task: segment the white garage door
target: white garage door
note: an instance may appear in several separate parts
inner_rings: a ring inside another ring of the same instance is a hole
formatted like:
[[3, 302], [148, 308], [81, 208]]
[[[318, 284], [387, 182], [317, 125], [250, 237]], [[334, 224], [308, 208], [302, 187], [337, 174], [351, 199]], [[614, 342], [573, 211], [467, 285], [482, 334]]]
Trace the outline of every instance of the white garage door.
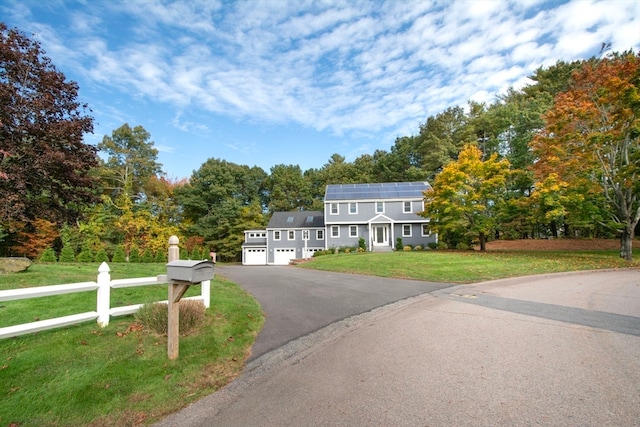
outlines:
[[244, 265], [267, 265], [267, 253], [265, 248], [246, 248], [244, 255]]
[[288, 265], [290, 261], [295, 258], [295, 249], [291, 248], [278, 248], [274, 250], [274, 264], [279, 265]]

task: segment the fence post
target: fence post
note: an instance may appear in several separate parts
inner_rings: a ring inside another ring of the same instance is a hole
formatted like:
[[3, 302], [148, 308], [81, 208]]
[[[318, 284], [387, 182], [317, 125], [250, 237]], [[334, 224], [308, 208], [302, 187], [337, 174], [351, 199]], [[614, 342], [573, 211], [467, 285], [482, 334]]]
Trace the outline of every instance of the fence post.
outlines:
[[201, 282], [201, 294], [203, 303], [205, 308], [209, 308], [210, 306], [210, 284], [211, 282], [212, 281], [209, 280]]
[[98, 315], [97, 322], [100, 327], [106, 327], [109, 323], [110, 299], [110, 268], [106, 262], [102, 262], [98, 270], [97, 283], [98, 287], [97, 294], [97, 308], [96, 310]]

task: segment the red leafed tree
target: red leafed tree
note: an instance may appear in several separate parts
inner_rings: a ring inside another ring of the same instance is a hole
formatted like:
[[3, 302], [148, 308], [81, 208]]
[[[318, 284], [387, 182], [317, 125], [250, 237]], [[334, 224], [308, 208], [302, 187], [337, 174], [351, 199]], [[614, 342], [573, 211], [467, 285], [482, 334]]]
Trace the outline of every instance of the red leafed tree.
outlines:
[[0, 21], [0, 201], [0, 230], [9, 228], [9, 224], [16, 221], [31, 222], [40, 217], [58, 223], [75, 219], [82, 205], [94, 200], [92, 189], [97, 181], [89, 172], [98, 164], [95, 148], [83, 143], [83, 133], [93, 132], [93, 118], [84, 113], [89, 109], [77, 100], [78, 87], [75, 82], [66, 80], [46, 56], [39, 43], [30, 39], [16, 29], [10, 29]]
[[585, 193], [596, 191], [603, 195], [609, 207], [612, 223], [621, 234], [621, 257], [631, 261], [634, 230], [640, 219], [640, 56], [630, 51], [620, 54], [613, 54], [600, 60], [587, 62], [573, 74], [573, 83], [566, 92], [561, 93], [556, 97], [554, 105], [546, 115], [546, 129], [533, 140], [532, 147], [538, 159], [534, 167], [539, 183], [552, 173], [556, 173], [565, 188], [578, 188]]

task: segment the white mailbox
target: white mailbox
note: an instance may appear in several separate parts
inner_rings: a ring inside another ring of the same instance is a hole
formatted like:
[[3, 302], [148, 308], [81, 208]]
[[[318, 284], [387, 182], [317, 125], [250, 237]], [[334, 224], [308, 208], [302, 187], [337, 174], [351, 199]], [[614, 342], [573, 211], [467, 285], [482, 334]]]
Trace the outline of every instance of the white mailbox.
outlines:
[[167, 276], [169, 280], [182, 282], [199, 283], [208, 280], [212, 280], [214, 276], [214, 263], [206, 260], [202, 261], [178, 260], [167, 263]]

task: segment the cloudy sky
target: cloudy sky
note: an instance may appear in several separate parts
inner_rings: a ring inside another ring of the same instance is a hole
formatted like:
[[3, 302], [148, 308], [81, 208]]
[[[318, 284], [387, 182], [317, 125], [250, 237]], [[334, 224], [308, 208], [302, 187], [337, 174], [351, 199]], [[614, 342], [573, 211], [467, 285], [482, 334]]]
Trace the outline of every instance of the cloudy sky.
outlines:
[[399, 0], [383, 1], [344, 1], [260, 0], [238, 1], [197, 0], [179, 1], [105, 0], [0, 0], [0, 20], [39, 40], [56, 67], [80, 86], [80, 99], [90, 105], [95, 121], [95, 134], [86, 136], [87, 143], [95, 143], [124, 123], [144, 126], [160, 151], [159, 160], [170, 178], [188, 177], [210, 157], [270, 170], [275, 164], [298, 164], [303, 170], [322, 167], [335, 152], [351, 160], [379, 149], [389, 150], [397, 137], [417, 134], [420, 123], [450, 106], [463, 105], [470, 99], [491, 102], [509, 86], [521, 87], [537, 67], [598, 55], [602, 42], [611, 43], [614, 50], [640, 49], [640, 2], [621, 0], [595, 1], [480, 0], [426, 1]]

